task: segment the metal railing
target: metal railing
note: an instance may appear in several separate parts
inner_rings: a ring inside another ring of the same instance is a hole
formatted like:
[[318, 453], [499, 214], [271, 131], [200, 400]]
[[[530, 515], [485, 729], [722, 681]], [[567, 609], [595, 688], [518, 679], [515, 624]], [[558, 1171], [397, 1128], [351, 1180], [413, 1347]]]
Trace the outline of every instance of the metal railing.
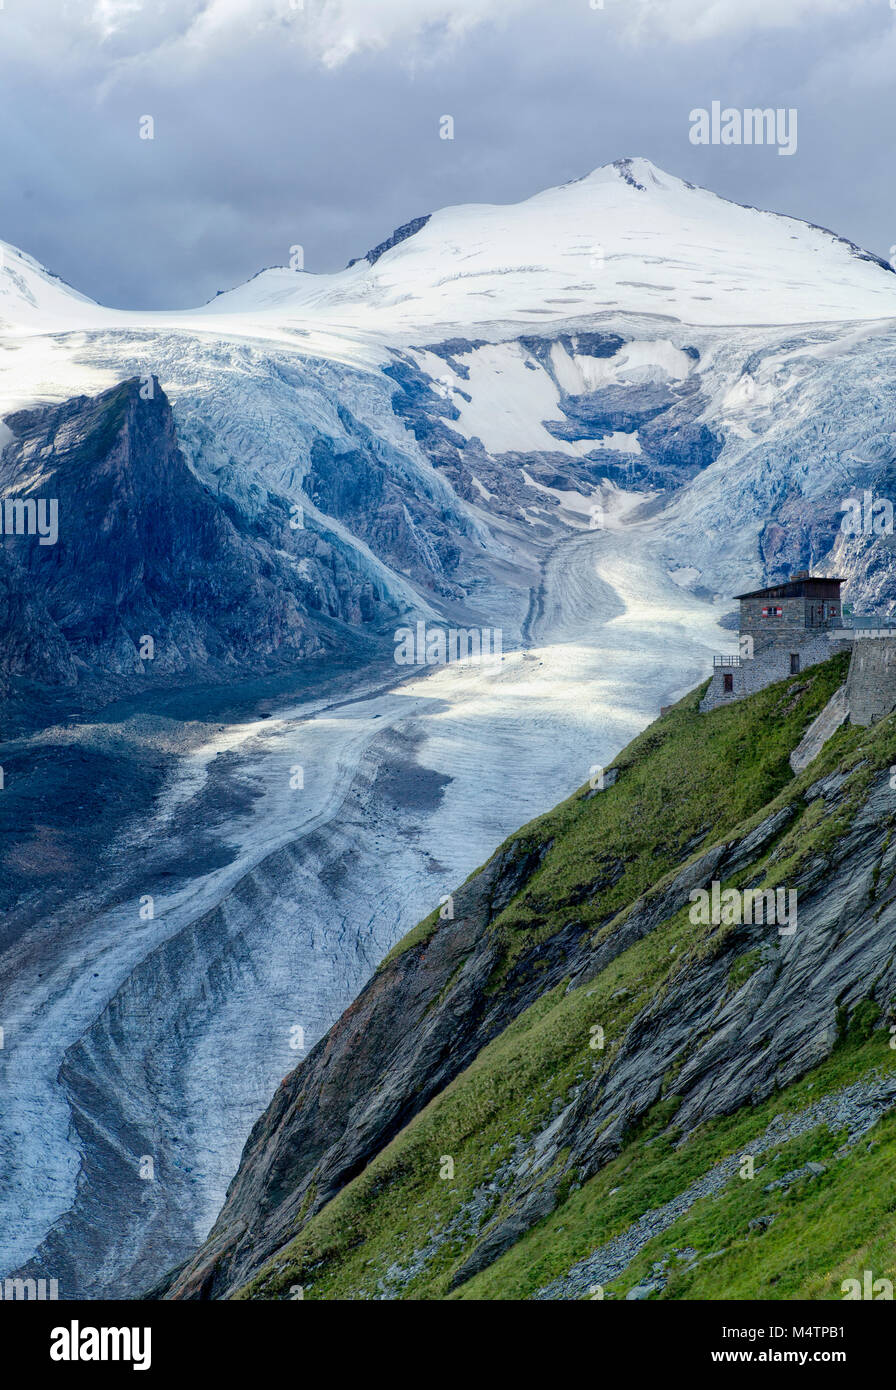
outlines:
[[723, 655], [713, 655], [713, 667], [739, 667], [742, 663], [742, 657], [739, 655], [732, 655], [727, 654]]
[[841, 625], [843, 630], [851, 630], [855, 636], [869, 637], [886, 636], [896, 636], [896, 621], [872, 615], [848, 615], [843, 618]]
[[829, 637], [850, 640], [896, 637], [896, 622], [871, 616], [850, 616], [843, 619], [838, 626], [829, 629]]

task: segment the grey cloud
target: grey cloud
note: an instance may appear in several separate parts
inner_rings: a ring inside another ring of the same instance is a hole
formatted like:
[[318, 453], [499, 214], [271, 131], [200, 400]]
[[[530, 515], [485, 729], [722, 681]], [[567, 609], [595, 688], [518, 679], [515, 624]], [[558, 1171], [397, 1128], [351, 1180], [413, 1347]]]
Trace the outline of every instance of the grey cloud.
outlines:
[[[0, 236], [41, 259], [80, 290], [115, 306], [190, 307], [288, 257], [290, 245], [303, 244], [311, 271], [336, 270], [413, 216], [455, 202], [517, 200], [625, 154], [644, 154], [662, 167], [729, 197], [821, 222], [884, 255], [896, 240], [888, 151], [878, 132], [892, 128], [896, 98], [888, 85], [864, 86], [854, 78], [859, 56], [893, 40], [890, 9], [864, 3], [813, 5], [813, 23], [731, 37], [737, 6], [717, 6], [719, 32], [691, 42], [648, 24], [635, 43], [611, 10], [592, 10], [587, 0], [503, 8], [503, 22], [464, 27], [464, 6], [455, 5], [455, 26], [409, 25], [405, 0], [365, 0], [366, 12], [383, 18], [380, 47], [372, 40], [328, 68], [321, 50], [282, 38], [294, 34], [282, 12], [251, 28], [237, 22], [245, 5], [219, 0], [215, 6], [156, 4], [131, 17], [117, 4], [91, 12], [108, 34], [50, 28], [42, 53], [29, 46], [27, 32], [9, 30], [0, 100], [3, 159], [0, 165]], [[777, 158], [774, 150], [690, 146], [687, 113], [716, 99], [735, 106], [799, 107], [799, 153], [791, 160]], [[139, 141], [138, 118], [148, 113], [156, 120], [156, 140]], [[456, 139], [438, 140], [440, 115], [455, 116]], [[781, 0], [779, 17], [799, 20], [802, 0]], [[691, 0], [670, 0], [683, 24]]]

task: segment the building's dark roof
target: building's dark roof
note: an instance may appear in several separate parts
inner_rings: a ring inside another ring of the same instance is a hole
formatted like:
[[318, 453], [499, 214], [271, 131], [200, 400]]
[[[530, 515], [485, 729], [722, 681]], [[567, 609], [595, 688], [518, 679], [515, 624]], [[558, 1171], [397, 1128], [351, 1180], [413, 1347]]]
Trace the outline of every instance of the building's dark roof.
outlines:
[[830, 596], [835, 589], [838, 599], [840, 585], [847, 582], [843, 579], [803, 574], [777, 585], [734, 596], [738, 600], [761, 598], [818, 597], [822, 598]]

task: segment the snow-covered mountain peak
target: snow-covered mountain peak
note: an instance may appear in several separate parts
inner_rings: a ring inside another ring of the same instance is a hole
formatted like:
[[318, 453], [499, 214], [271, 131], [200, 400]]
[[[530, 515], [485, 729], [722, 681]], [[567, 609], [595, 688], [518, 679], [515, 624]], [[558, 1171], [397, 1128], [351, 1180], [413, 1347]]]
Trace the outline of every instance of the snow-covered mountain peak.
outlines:
[[511, 332], [623, 314], [646, 315], [694, 326], [774, 325], [896, 318], [896, 274], [882, 261], [831, 232], [787, 216], [740, 205], [669, 174], [642, 157], [627, 157], [514, 204], [466, 204], [415, 217], [346, 269], [326, 275], [273, 267], [194, 311], [137, 314], [104, 309], [76, 293], [20, 252], [8, 247], [0, 280], [0, 317], [30, 333], [82, 328], [130, 330], [148, 328], [284, 339], [300, 334], [308, 353], [354, 361], [391, 346], [435, 341], [441, 336], [500, 338]]
[[373, 334], [418, 335], [446, 329], [487, 331], [488, 324], [539, 324], [624, 312], [656, 315], [694, 325], [780, 324], [896, 317], [896, 278], [886, 264], [830, 232], [793, 218], [742, 206], [664, 172], [644, 157], [629, 157], [597, 169], [579, 179], [509, 205], [471, 204], [446, 208], [404, 226], [369, 256], [334, 275], [292, 277], [285, 271], [272, 272], [215, 301], [215, 313], [261, 313]]
[[570, 187], [578, 183], [603, 183], [610, 184], [621, 181], [644, 192], [653, 187], [660, 188], [683, 188], [691, 186], [684, 181], [664, 171], [643, 156], [625, 156], [605, 165], [599, 166], [587, 174], [565, 185]]

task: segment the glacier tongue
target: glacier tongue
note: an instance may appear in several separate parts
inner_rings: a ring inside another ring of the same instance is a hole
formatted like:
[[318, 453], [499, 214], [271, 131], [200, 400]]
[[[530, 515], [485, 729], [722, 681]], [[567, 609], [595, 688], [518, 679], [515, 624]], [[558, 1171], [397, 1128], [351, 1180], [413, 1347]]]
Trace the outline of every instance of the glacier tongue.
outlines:
[[[652, 533], [586, 532], [561, 545], [549, 561], [530, 621], [531, 645], [492, 664], [441, 667], [393, 690], [326, 709], [296, 707], [227, 735], [228, 775], [255, 790], [251, 814], [217, 823], [215, 838], [237, 848], [231, 862], [169, 894], [158, 889], [155, 920], [140, 924], [135, 902], [72, 925], [71, 912], [45, 926], [41, 955], [22, 965], [2, 1007], [18, 1046], [7, 1056], [7, 1102], [1, 1122], [5, 1158], [2, 1229], [11, 1235], [3, 1264], [54, 1270], [67, 1294], [132, 1296], [190, 1250], [213, 1220], [251, 1124], [297, 1056], [289, 1045], [296, 1025], [310, 1047], [348, 1003], [387, 949], [491, 852], [518, 824], [574, 790], [655, 714], [658, 705], [691, 687], [721, 639], [711, 608], [673, 585], [656, 560]], [[162, 805], [159, 834], [206, 816], [213, 803], [214, 764], [206, 747], [199, 772], [188, 762]], [[84, 1233], [103, 1253], [95, 1267], [85, 1261]], [[290, 768], [303, 766], [305, 790], [290, 789]], [[144, 1160], [152, 1159], [153, 1181], [139, 1177]]]

